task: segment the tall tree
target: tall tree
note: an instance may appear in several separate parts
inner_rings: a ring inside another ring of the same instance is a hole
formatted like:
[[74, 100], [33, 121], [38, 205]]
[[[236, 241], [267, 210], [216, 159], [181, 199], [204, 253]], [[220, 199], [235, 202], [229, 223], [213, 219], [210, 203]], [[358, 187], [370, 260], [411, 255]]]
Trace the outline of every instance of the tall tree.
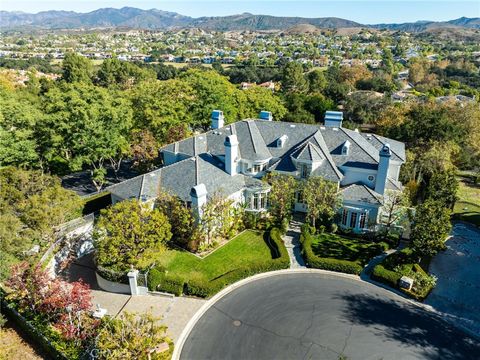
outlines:
[[219, 74], [215, 71], [208, 71], [196, 69], [190, 69], [182, 75], [182, 79], [193, 89], [195, 96], [195, 101], [191, 103], [192, 119], [192, 128], [199, 128], [208, 129], [210, 125], [210, 116], [212, 111], [216, 109], [221, 109], [224, 114], [226, 123], [230, 123], [245, 117], [246, 103], [246, 97], [244, 93], [228, 81], [228, 78]]
[[62, 63], [62, 70], [63, 72], [62, 79], [69, 83], [78, 82], [91, 83], [91, 79], [93, 74], [93, 68], [92, 64], [90, 60], [78, 54], [71, 52], [65, 54], [64, 59]]
[[159, 209], [151, 209], [136, 200], [128, 200], [117, 203], [111, 207], [103, 210], [94, 233], [94, 241], [96, 252], [96, 259], [100, 265], [120, 271], [125, 271], [132, 265], [141, 268], [145, 268], [152, 264], [165, 249], [165, 245], [172, 236], [170, 223], [166, 215]]
[[[160, 144], [165, 144], [169, 127], [181, 124], [191, 125], [193, 123], [192, 104], [198, 102], [193, 89], [188, 83], [180, 79], [173, 79], [164, 81], [150, 81], [141, 83], [129, 92], [132, 103], [132, 107], [135, 108], [134, 117], [135, 128], [149, 130]], [[202, 120], [209, 120], [210, 113], [207, 118]]]
[[289, 62], [284, 66], [282, 76], [282, 88], [284, 92], [298, 92], [302, 93], [306, 92], [308, 88], [308, 84], [305, 78], [302, 65], [296, 62]]
[[331, 221], [333, 217], [336, 213], [339, 206], [340, 200], [338, 196], [338, 187], [336, 183], [326, 180], [321, 177], [316, 176], [314, 177], [310, 177], [305, 181], [301, 190], [303, 193], [303, 197], [307, 206], [307, 216], [314, 228], [318, 219], [324, 219], [327, 221]]
[[416, 212], [411, 237], [413, 250], [419, 257], [432, 256], [436, 255], [438, 251], [444, 249], [445, 247], [444, 243], [451, 229], [450, 216], [450, 210], [444, 207], [442, 203], [431, 200], [427, 200], [416, 208]]
[[402, 192], [391, 190], [387, 190], [383, 197], [383, 201], [381, 221], [384, 226], [384, 237], [387, 238], [391, 235], [392, 231], [392, 227], [395, 225], [405, 225], [405, 222], [409, 220], [408, 217], [408, 207], [410, 204], [410, 199], [407, 189]]
[[36, 96], [31, 96], [21, 89], [13, 90], [6, 87], [0, 86], [0, 166], [5, 166], [12, 165], [27, 168], [37, 168], [42, 166], [41, 162], [39, 161], [38, 146], [35, 134], [35, 128], [36, 124], [41, 122], [44, 116], [39, 108], [39, 103]]
[[311, 71], [307, 74], [308, 83], [309, 87], [309, 91], [312, 93], [318, 92], [320, 93], [324, 90], [327, 85], [327, 81], [323, 71], [321, 70], [316, 69]]
[[52, 168], [58, 171], [80, 171], [85, 165], [90, 171], [95, 185], [99, 191], [102, 184], [102, 177], [95, 179], [95, 175], [101, 175], [104, 171], [104, 162], [111, 160], [113, 164], [118, 164], [128, 151], [128, 137], [132, 123], [132, 109], [126, 99], [116, 92], [91, 85], [78, 83], [74, 85], [67, 84], [51, 89], [45, 96], [45, 111], [48, 116], [46, 120], [37, 130], [41, 138], [42, 152]]
[[198, 229], [195, 217], [190, 208], [188, 208], [186, 204], [177, 197], [164, 191], [160, 191], [156, 200], [155, 206], [159, 208], [163, 213], [168, 214], [172, 233], [172, 241], [181, 247], [191, 250], [196, 251], [198, 246], [196, 241], [199, 237], [197, 235]]
[[274, 174], [266, 178], [272, 188], [268, 195], [270, 208], [270, 211], [279, 224], [283, 219], [290, 217], [297, 187], [297, 182], [295, 178], [288, 175], [278, 174]]
[[0, 264], [1, 277], [8, 274], [7, 263], [21, 258], [24, 251], [28, 250], [35, 244], [45, 247], [54, 239], [55, 231], [57, 226], [79, 215], [83, 203], [81, 199], [74, 193], [61, 187], [60, 180], [56, 177], [47, 175], [38, 170], [32, 171], [23, 170], [12, 167], [0, 168], [0, 250], [2, 257]]
[[438, 171], [433, 173], [433, 174], [429, 179], [428, 185], [426, 188], [426, 198], [443, 203], [445, 207], [449, 208], [453, 210], [453, 208], [457, 199], [458, 183], [454, 169], [449, 170], [440, 172]]
[[103, 61], [97, 74], [97, 83], [102, 86], [107, 87], [114, 86], [123, 89], [131, 88], [133, 86], [138, 83], [149, 79], [152, 80], [156, 78], [156, 74], [153, 70], [146, 68], [142, 68], [132, 63], [126, 61], [122, 61], [117, 58], [113, 58], [111, 59], [107, 59]]

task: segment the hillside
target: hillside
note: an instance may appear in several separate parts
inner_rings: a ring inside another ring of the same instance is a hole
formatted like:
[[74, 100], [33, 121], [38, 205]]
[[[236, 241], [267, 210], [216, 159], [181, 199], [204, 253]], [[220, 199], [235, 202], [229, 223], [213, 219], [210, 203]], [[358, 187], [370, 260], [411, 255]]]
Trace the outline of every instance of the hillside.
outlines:
[[457, 28], [480, 29], [480, 18], [471, 18], [461, 17], [461, 18], [444, 22], [424, 21], [419, 21], [412, 23], [388, 24], [376, 24], [370, 26], [379, 29], [385, 29], [398, 31], [415, 32], [420, 32], [434, 29], [445, 28]]
[[350, 29], [366, 27], [414, 32], [419, 32], [436, 28], [448, 27], [480, 29], [480, 18], [468, 18], [464, 17], [446, 22], [419, 21], [414, 23], [363, 25], [349, 20], [333, 17], [306, 18], [298, 17], [282, 17], [266, 15], [257, 15], [246, 13], [228, 16], [206, 17], [194, 18], [176, 13], [154, 9], [146, 10], [130, 7], [124, 7], [120, 9], [104, 8], [86, 13], [78, 13], [70, 11], [45, 11], [34, 14], [0, 11], [0, 29], [4, 30], [11, 29], [21, 30], [42, 29], [76, 29], [113, 28], [117, 27], [143, 29], [196, 28], [221, 31], [240, 30], [287, 30], [300, 33], [318, 33], [314, 28], [327, 29], [333, 29], [346, 28]]

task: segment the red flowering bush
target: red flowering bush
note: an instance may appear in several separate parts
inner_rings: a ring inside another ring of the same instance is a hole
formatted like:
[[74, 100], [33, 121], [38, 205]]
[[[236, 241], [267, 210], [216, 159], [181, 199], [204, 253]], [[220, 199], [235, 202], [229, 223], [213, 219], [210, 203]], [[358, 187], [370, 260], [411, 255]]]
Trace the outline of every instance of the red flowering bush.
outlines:
[[99, 321], [92, 318], [89, 313], [92, 306], [89, 286], [81, 281], [70, 283], [57, 278], [52, 278], [40, 265], [32, 266], [27, 263], [20, 263], [12, 268], [12, 275], [6, 284], [11, 290], [9, 299], [14, 300], [21, 312], [33, 315], [39, 314], [59, 331], [65, 339], [80, 343], [94, 336], [96, 327], [99, 325]]

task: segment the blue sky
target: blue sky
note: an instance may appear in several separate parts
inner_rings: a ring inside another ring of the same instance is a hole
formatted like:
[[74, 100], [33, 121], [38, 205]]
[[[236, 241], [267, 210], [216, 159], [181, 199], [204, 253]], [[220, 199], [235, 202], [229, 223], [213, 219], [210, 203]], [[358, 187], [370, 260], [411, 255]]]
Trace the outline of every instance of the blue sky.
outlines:
[[0, 0], [0, 10], [34, 12], [49, 10], [71, 10], [79, 12], [87, 12], [103, 7], [116, 7], [130, 6], [145, 9], [154, 8], [176, 12], [194, 17], [228, 15], [245, 12], [283, 16], [321, 17], [335, 16], [367, 24], [389, 22], [410, 22], [420, 20], [451, 20], [462, 16], [471, 17], [480, 17], [480, 0], [455, 1], [449, 0], [426, 0], [422, 1], [410, 0], [336, 0], [297, 1], [287, 0], [261, 0], [253, 1], [225, 0], [221, 1], [185, 0], [166, 1], [136, 0], [125, 1], [101, 0], [77, 0], [73, 1], [61, 0]]

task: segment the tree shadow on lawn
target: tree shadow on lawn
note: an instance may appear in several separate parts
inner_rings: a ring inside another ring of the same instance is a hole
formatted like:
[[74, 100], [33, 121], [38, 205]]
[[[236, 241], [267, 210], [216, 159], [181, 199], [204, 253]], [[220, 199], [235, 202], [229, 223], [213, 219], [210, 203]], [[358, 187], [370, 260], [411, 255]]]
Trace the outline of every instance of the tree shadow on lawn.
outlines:
[[343, 316], [352, 324], [369, 327], [379, 336], [386, 337], [412, 347], [423, 349], [422, 356], [427, 359], [480, 359], [480, 342], [469, 336], [438, 317], [412, 305], [404, 304], [390, 299], [361, 294], [352, 295], [346, 294], [338, 297], [346, 303], [346, 308]]

